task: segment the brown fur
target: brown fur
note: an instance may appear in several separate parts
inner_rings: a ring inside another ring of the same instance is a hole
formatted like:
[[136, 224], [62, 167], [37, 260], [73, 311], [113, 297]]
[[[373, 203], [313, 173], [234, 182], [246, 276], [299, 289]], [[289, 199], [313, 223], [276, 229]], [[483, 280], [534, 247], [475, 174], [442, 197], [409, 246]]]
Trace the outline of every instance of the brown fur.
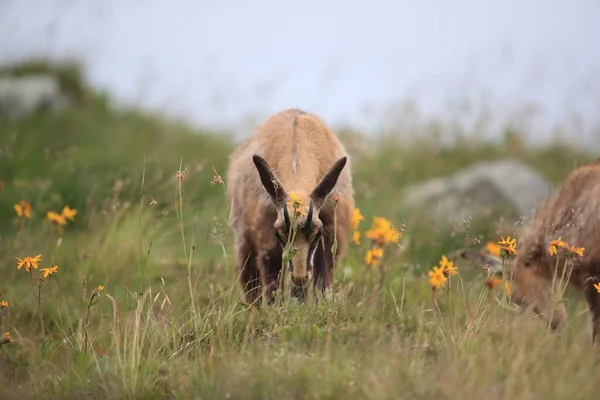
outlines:
[[[303, 203], [301, 208], [306, 214], [314, 190], [338, 160], [348, 156], [341, 142], [319, 117], [295, 108], [274, 114], [231, 154], [227, 175], [228, 189], [227, 194], [231, 205], [230, 224], [234, 233], [237, 256], [237, 271], [246, 302], [251, 303], [259, 302], [263, 293], [271, 303], [282, 265], [282, 246], [273, 235], [275, 230], [283, 237], [287, 237], [284, 220], [283, 206], [288, 206], [289, 216], [293, 214], [293, 207], [287, 204], [291, 193], [296, 193]], [[337, 232], [338, 248], [335, 256], [336, 262], [345, 256], [350, 239], [351, 214], [354, 208], [354, 194], [351, 175], [351, 167], [348, 159], [337, 179], [332, 178], [333, 191], [318, 199], [314, 196], [312, 225], [313, 229], [309, 237], [299, 234], [294, 246], [298, 248], [298, 256], [293, 260], [292, 279], [297, 285], [292, 290], [293, 294], [302, 297], [298, 286], [310, 278], [309, 265], [303, 265], [300, 255], [305, 256], [308, 250], [308, 242], [314, 239], [317, 230], [322, 226], [322, 243], [317, 246], [314, 258], [313, 284], [324, 289], [330, 288], [333, 271], [333, 258], [330, 250], [333, 243], [333, 228], [334, 212], [331, 199], [335, 194], [340, 200], [337, 209]], [[265, 160], [273, 176], [269, 179], [265, 166], [261, 175], [260, 160], [254, 159], [255, 154]], [[299, 224], [303, 226], [308, 216], [299, 217]], [[274, 181], [274, 193], [268, 191]]]
[[[512, 264], [513, 279], [512, 299], [518, 304], [531, 307], [546, 319], [551, 318], [551, 325], [555, 328], [561, 327], [566, 321], [565, 307], [561, 303], [552, 311], [550, 301], [552, 281], [558, 261], [556, 281], [560, 280], [565, 271], [565, 279], [570, 275], [569, 284], [584, 294], [587, 300], [592, 319], [593, 335], [594, 344], [600, 337], [600, 295], [593, 286], [600, 279], [600, 159], [579, 167], [571, 172], [562, 183], [555, 194], [543, 205], [539, 208], [520, 241], [520, 250]], [[565, 260], [560, 250], [558, 256], [551, 256], [548, 250], [551, 240], [560, 238], [569, 245], [586, 248], [582, 258], [577, 257], [570, 261], [567, 271], [564, 270]], [[474, 260], [473, 256], [463, 251], [463, 257]]]

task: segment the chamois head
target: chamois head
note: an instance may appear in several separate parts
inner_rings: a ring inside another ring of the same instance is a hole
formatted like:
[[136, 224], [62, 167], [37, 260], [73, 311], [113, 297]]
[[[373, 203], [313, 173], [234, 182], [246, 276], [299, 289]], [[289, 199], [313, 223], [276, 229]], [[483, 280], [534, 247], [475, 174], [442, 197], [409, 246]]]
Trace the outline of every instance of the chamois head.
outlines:
[[329, 170], [312, 190], [308, 191], [298, 190], [291, 197], [276, 177], [268, 163], [260, 156], [254, 155], [253, 160], [260, 177], [261, 182], [264, 187], [277, 211], [277, 218], [273, 226], [274, 236], [283, 248], [290, 240], [294, 254], [289, 263], [293, 283], [297, 286], [302, 286], [310, 280], [313, 269], [314, 258], [317, 248], [321, 243], [323, 232], [323, 223], [319, 218], [319, 213], [329, 195], [333, 190], [347, 161], [347, 157], [343, 157], [336, 161]]
[[[523, 308], [530, 308], [544, 320], [549, 321], [552, 328], [557, 330], [563, 327], [566, 319], [566, 310], [562, 303], [558, 303], [552, 311], [551, 292], [551, 285], [541, 266], [541, 259], [543, 252], [532, 249], [521, 251], [512, 261], [506, 261], [508, 269], [512, 272], [511, 291], [511, 301]], [[458, 251], [457, 255], [472, 262], [476, 265], [484, 269], [491, 275], [497, 274], [502, 276], [502, 261], [499, 257], [476, 250], [464, 249]]]

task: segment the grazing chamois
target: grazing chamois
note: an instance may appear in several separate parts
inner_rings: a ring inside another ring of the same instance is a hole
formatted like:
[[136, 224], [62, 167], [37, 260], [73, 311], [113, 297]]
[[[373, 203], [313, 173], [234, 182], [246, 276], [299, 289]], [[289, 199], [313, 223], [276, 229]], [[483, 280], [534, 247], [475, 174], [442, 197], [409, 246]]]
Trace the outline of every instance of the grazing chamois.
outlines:
[[[557, 191], [536, 211], [520, 240], [519, 251], [509, 266], [513, 276], [511, 300], [523, 307], [530, 307], [550, 323], [553, 329], [560, 329], [566, 321], [566, 310], [561, 302], [553, 307], [551, 301], [552, 280], [556, 273], [556, 283], [563, 277], [569, 278], [569, 284], [586, 296], [592, 321], [592, 339], [595, 346], [600, 339], [600, 294], [594, 286], [600, 281], [600, 158], [573, 170], [560, 185]], [[471, 250], [460, 250], [459, 255], [474, 262], [480, 266], [489, 266], [493, 271], [501, 270], [501, 260], [497, 257]], [[558, 247], [558, 254], [551, 256], [549, 249], [552, 241], [559, 239], [572, 246], [585, 248], [583, 257], [571, 257], [565, 271], [565, 253]]]
[[[338, 246], [335, 250], [335, 263], [344, 257], [347, 251], [350, 239], [351, 218], [355, 203], [349, 158], [339, 139], [318, 116], [296, 109], [290, 109], [274, 114], [231, 154], [227, 174], [227, 195], [231, 206], [230, 223], [235, 239], [236, 267], [245, 301], [249, 304], [260, 304], [263, 294], [271, 305], [282, 268], [283, 250], [289, 239], [294, 239], [291, 245], [293, 258], [288, 262], [292, 283], [291, 294], [302, 302], [305, 298], [309, 280], [313, 280], [313, 288], [331, 289], [334, 261], [332, 250], [334, 243], [334, 228]], [[336, 206], [334, 219], [334, 198]]]

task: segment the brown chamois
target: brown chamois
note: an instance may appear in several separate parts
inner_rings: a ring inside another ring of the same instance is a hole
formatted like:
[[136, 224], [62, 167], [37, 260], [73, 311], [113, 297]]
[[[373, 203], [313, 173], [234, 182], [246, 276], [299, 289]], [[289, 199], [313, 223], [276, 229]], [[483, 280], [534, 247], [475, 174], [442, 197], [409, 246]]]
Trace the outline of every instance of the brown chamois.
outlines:
[[[331, 288], [333, 274], [334, 258], [331, 251], [334, 241], [334, 214], [333, 199], [339, 200], [335, 211], [337, 247], [335, 255], [335, 264], [346, 255], [350, 239], [351, 216], [354, 208], [354, 195], [349, 158], [343, 146], [337, 137], [319, 117], [296, 108], [279, 112], [272, 116], [231, 154], [227, 174], [227, 196], [231, 206], [230, 223], [235, 238], [236, 268], [245, 300], [249, 304], [260, 304], [263, 294], [271, 305], [274, 299], [274, 292], [278, 287], [284, 247], [288, 240], [288, 233], [292, 231], [296, 233], [292, 244], [295, 254], [288, 264], [292, 282], [291, 294], [301, 301], [305, 299], [308, 282], [312, 279], [314, 289], [318, 287], [323, 291]], [[295, 214], [292, 196], [300, 205]]]
[[[550, 322], [553, 329], [560, 329], [566, 321], [566, 310], [561, 302], [553, 310], [551, 301], [552, 280], [556, 270], [556, 281], [569, 278], [569, 285], [584, 294], [587, 300], [592, 321], [592, 339], [595, 346], [600, 339], [600, 295], [594, 286], [600, 281], [600, 158], [573, 170], [565, 179], [554, 194], [547, 202], [537, 209], [520, 240], [519, 251], [510, 265], [513, 277], [511, 299], [524, 308], [530, 307], [545, 320]], [[487, 265], [497, 273], [501, 268], [501, 260], [497, 257], [471, 250], [460, 250], [459, 255], [483, 267]], [[564, 253], [560, 248], [557, 255], [549, 255], [550, 241], [560, 238], [569, 245], [585, 248], [583, 257], [576, 256], [570, 259], [566, 271]]]

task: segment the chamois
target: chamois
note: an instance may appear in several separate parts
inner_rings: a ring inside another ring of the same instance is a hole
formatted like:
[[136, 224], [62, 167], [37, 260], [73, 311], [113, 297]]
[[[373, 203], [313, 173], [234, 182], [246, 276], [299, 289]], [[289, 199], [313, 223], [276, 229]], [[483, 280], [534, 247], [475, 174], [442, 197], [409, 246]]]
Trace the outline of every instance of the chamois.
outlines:
[[[561, 302], [552, 310], [551, 297], [552, 281], [558, 261], [556, 280], [569, 277], [569, 284], [586, 296], [592, 321], [592, 339], [595, 346], [600, 339], [600, 295], [594, 286], [600, 281], [600, 158], [570, 172], [553, 195], [537, 209], [531, 221], [526, 228], [519, 245], [520, 250], [510, 265], [513, 277], [511, 298], [515, 303], [525, 308], [531, 308], [545, 320], [550, 322], [552, 329], [560, 329], [566, 321], [566, 310]], [[565, 272], [565, 255], [560, 250], [557, 255], [550, 255], [549, 251], [550, 241], [560, 239], [570, 245], [585, 248], [583, 257], [575, 257], [570, 260]], [[459, 255], [474, 262], [480, 266], [488, 266], [497, 272], [501, 268], [501, 260], [497, 257], [471, 250], [460, 250]]]
[[[291, 294], [303, 302], [311, 277], [315, 291], [318, 287], [324, 292], [331, 288], [333, 275], [334, 257], [332, 253], [334, 242], [334, 198], [336, 202], [335, 216], [337, 247], [335, 254], [335, 264], [346, 255], [350, 239], [351, 216], [355, 205], [349, 157], [339, 139], [319, 116], [297, 109], [289, 109], [274, 114], [237, 147], [230, 156], [227, 174], [227, 196], [231, 206], [229, 222], [235, 238], [236, 268], [246, 303], [259, 305], [264, 295], [270, 305], [274, 300], [274, 292], [278, 287], [284, 247], [290, 232], [295, 231], [292, 247], [295, 253], [288, 264], [292, 280]], [[296, 226], [290, 227], [293, 220]]]

